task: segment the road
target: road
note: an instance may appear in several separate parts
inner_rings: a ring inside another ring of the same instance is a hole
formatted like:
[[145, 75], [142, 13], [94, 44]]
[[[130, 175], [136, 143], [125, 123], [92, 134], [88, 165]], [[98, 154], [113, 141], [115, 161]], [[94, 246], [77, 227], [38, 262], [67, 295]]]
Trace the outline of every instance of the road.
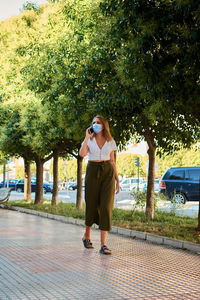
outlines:
[[[196, 217], [198, 214], [199, 205], [198, 201], [196, 202], [188, 202], [185, 204], [175, 208], [170, 201], [158, 201], [158, 209], [161, 210], [169, 212], [173, 210], [175, 210], [177, 214], [185, 216]], [[133, 209], [134, 202], [134, 197], [127, 191], [122, 191], [117, 195], [115, 195], [115, 199], [114, 206], [118, 208], [126, 209], [131, 210], [129, 209]], [[59, 201], [71, 203], [76, 203], [76, 191], [73, 191], [66, 190], [62, 191], [59, 191], [58, 196]], [[14, 191], [11, 192], [10, 200], [14, 200], [14, 201], [23, 199], [23, 193], [19, 193]], [[44, 199], [51, 200], [52, 196], [51, 192], [46, 194], [44, 194]], [[32, 193], [32, 198], [34, 201], [35, 194], [36, 193]], [[83, 192], [83, 203], [84, 201], [84, 190]]]
[[[118, 195], [115, 195], [115, 206], [130, 205], [128, 206], [133, 205], [134, 201], [133, 195], [132, 197], [130, 193], [130, 192], [125, 191], [121, 191]], [[59, 191], [58, 196], [59, 201], [72, 203], [76, 203], [76, 191], [64, 190], [63, 191]], [[17, 200], [22, 200], [23, 198], [23, 193], [19, 193], [15, 191], [12, 191], [11, 193], [10, 200], [16, 201]], [[51, 192], [46, 194], [44, 194], [44, 199], [51, 200], [52, 196]], [[34, 201], [35, 194], [36, 193], [32, 193], [32, 198]], [[84, 190], [83, 192], [83, 203], [84, 201]]]

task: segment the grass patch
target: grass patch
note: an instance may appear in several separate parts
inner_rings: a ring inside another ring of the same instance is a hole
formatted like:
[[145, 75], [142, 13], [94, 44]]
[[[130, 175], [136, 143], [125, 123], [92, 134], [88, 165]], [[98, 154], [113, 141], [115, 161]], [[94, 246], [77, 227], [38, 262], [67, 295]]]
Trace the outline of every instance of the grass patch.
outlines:
[[[200, 233], [195, 230], [198, 224], [197, 218], [184, 217], [180, 216], [176, 216], [175, 213], [168, 213], [155, 210], [155, 216], [153, 221], [146, 220], [145, 213], [141, 211], [137, 211], [123, 210], [116, 207], [113, 211], [112, 222], [113, 226], [116, 226], [155, 234], [181, 240], [189, 241], [195, 243], [200, 243]], [[46, 201], [42, 204], [34, 205], [33, 202], [15, 201], [9, 201], [10, 205], [22, 207], [35, 210], [68, 217], [71, 217], [83, 220], [85, 217], [85, 206], [84, 204], [82, 210], [78, 211], [74, 203], [66, 203], [60, 202], [57, 206], [52, 206], [50, 201]]]
[[76, 205], [73, 203], [65, 203], [61, 202], [57, 205], [53, 206], [51, 205], [51, 201], [45, 201], [43, 202], [45, 203], [41, 204], [34, 205], [34, 202], [14, 201], [9, 201], [9, 204], [13, 206], [23, 207], [29, 209], [40, 211], [52, 214], [59, 215], [67, 217], [71, 217], [79, 219], [84, 219], [85, 217], [85, 210], [84, 206], [83, 209], [79, 211], [79, 210], [76, 209]]

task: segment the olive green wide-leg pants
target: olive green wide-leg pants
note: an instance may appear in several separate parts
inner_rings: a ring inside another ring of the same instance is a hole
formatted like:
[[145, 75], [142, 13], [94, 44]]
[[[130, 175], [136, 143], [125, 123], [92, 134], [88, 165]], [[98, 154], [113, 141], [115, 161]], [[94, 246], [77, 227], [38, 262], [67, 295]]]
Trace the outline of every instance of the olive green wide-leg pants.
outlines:
[[115, 181], [114, 171], [110, 161], [96, 162], [89, 161], [87, 167], [86, 171], [85, 184], [85, 191], [86, 213], [85, 223], [87, 226], [91, 226], [95, 223], [98, 225], [100, 230], [111, 231], [111, 221], [113, 205], [114, 201]]

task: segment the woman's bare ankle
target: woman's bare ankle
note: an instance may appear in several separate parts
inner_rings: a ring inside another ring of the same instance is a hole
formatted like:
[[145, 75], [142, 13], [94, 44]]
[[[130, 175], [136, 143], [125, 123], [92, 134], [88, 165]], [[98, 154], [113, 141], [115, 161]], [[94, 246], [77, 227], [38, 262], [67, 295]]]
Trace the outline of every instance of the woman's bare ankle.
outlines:
[[85, 234], [84, 233], [83, 240], [90, 240], [90, 236]]

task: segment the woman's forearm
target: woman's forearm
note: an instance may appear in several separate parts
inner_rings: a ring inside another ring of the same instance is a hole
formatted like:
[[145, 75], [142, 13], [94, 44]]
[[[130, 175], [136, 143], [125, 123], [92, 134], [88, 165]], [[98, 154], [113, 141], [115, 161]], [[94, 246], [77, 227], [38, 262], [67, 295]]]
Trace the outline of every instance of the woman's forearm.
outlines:
[[119, 182], [119, 179], [116, 166], [115, 161], [112, 161], [111, 159], [111, 163], [113, 167], [115, 178], [116, 181]]
[[120, 184], [118, 175], [116, 165], [114, 160], [111, 160], [111, 163], [113, 167], [115, 177], [116, 183], [116, 193], [117, 195], [120, 191]]
[[82, 146], [81, 147], [79, 151], [79, 155], [82, 157], [85, 157], [86, 156], [88, 152], [88, 148], [87, 144], [88, 140], [86, 137], [85, 139]]

